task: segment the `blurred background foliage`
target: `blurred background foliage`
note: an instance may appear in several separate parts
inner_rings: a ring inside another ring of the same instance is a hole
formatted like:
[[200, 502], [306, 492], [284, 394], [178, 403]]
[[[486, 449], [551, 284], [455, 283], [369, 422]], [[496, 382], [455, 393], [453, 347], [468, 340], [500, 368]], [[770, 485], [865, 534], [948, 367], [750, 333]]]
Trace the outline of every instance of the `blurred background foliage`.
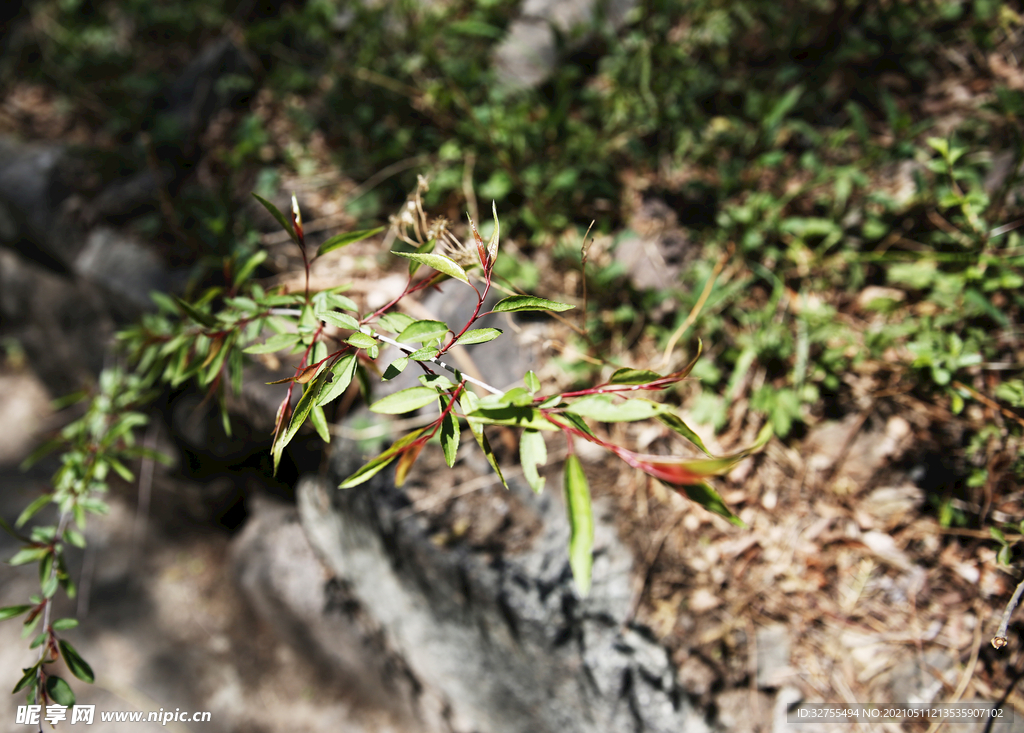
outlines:
[[[749, 409], [767, 413], [782, 437], [798, 437], [814, 422], [887, 405], [928, 414], [937, 451], [948, 455], [947, 496], [1020, 479], [1024, 355], [1019, 332], [1024, 244], [1021, 239], [1024, 88], [1022, 17], [1008, 3], [984, 0], [642, 0], [616, 29], [598, 11], [592, 28], [558, 36], [559, 60], [548, 79], [535, 89], [513, 90], [500, 84], [491, 58], [519, 7], [511, 0], [352, 2], [41, 0], [24, 5], [21, 26], [4, 37], [0, 70], [3, 83], [45, 86], [100, 150], [126, 149], [137, 167], [147, 154], [179, 157], [174, 117], [156, 115], [176, 74], [209, 42], [225, 35], [242, 48], [255, 75], [226, 77], [243, 104], [207, 137], [206, 164], [216, 185], [191, 179], [175, 194], [177, 224], [211, 261], [253, 251], [260, 239], [243, 203], [251, 190], [270, 196], [285, 181], [334, 171], [363, 184], [345, 205], [355, 229], [378, 223], [399, 207], [421, 173], [432, 175], [427, 206], [453, 218], [466, 209], [467, 182], [480, 201], [494, 200], [519, 253], [502, 263], [502, 274], [530, 290], [550, 276], [535, 263], [552, 261], [559, 272], [579, 271], [581, 236], [591, 222], [606, 255], [589, 261], [587, 333], [572, 344], [581, 354], [650, 365], [695, 308], [712, 279], [715, 285], [685, 332], [680, 349], [702, 337], [710, 355], [694, 371], [708, 388], [687, 403], [696, 420], [723, 430]], [[667, 289], [638, 287], [612, 252], [633, 240], [637, 212], [654, 199], [665, 204], [683, 238], [680, 275]], [[146, 225], [152, 238], [169, 237], [167, 217], [152, 216]], [[567, 360], [564, 366], [582, 379], [593, 377], [593, 363]]]

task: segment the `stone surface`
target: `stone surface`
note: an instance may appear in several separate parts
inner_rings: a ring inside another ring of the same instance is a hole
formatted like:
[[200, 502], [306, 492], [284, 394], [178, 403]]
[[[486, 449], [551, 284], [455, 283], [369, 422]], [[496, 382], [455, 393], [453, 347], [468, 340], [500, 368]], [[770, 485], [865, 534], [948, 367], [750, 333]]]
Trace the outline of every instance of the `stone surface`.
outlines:
[[[575, 592], [567, 557], [568, 528], [559, 492], [550, 489], [539, 497], [513, 479], [509, 498], [537, 518], [540, 529], [516, 551], [495, 552], [458, 543], [436, 543], [421, 515], [397, 513], [409, 508], [410, 498], [381, 474], [357, 488], [341, 491], [333, 488], [360, 464], [358, 450], [352, 445], [336, 446], [328, 480], [304, 478], [298, 490], [299, 513], [311, 543], [338, 578], [344, 580], [367, 613], [377, 621], [387, 642], [405, 661], [420, 685], [436, 694], [452, 712], [452, 731], [484, 730], [499, 733], [606, 730], [637, 731], [700, 731], [706, 727], [679, 687], [665, 649], [625, 623], [631, 599], [632, 559], [598, 504], [593, 588], [585, 600]], [[427, 729], [436, 730], [436, 721], [426, 721]]]
[[624, 23], [627, 15], [637, 4], [634, 0], [525, 0], [518, 17], [513, 20], [505, 37], [495, 50], [494, 63], [500, 84], [510, 89], [525, 89], [540, 85], [552, 74], [558, 62], [556, 32], [567, 38], [569, 50], [580, 48], [593, 36], [594, 26], [599, 19], [616, 30]]

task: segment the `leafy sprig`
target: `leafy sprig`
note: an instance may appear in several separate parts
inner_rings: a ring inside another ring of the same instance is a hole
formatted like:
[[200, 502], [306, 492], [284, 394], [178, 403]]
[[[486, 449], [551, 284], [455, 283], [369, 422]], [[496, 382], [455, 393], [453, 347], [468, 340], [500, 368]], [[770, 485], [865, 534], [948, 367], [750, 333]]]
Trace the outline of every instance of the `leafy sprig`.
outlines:
[[[302, 253], [306, 280], [302, 292], [264, 289], [254, 278], [267, 253], [225, 262], [225, 286], [212, 287], [189, 299], [152, 294], [158, 309], [117, 336], [135, 371], [105, 370], [86, 412], [32, 457], [60, 448], [62, 465], [53, 478], [53, 490], [34, 501], [8, 530], [24, 544], [10, 564], [39, 563], [40, 592], [27, 603], [0, 609], [0, 620], [26, 615], [24, 635], [29, 636], [41, 619], [43, 628], [30, 645], [41, 649], [36, 663], [24, 670], [14, 692], [25, 690], [30, 700], [73, 705], [71, 689], [48, 668], [60, 657], [73, 675], [92, 682], [92, 668], [59, 633], [77, 624], [73, 619], [50, 620], [53, 596], [60, 587], [72, 598], [76, 590], [64, 562], [64, 545], [84, 546], [85, 514], [107, 511], [102, 498], [112, 472], [128, 482], [135, 478], [128, 466], [134, 459], [163, 457], [136, 444], [135, 431], [148, 422], [140, 410], [159, 384], [178, 385], [193, 379], [218, 403], [228, 432], [227, 388], [240, 393], [246, 355], [286, 354], [297, 359], [292, 375], [270, 383], [288, 385], [275, 415], [271, 451], [275, 473], [285, 449], [308, 422], [326, 443], [331, 440], [325, 408], [346, 393], [355, 378], [366, 386], [370, 369], [389, 381], [415, 363], [420, 369], [419, 384], [378, 399], [369, 408], [380, 414], [400, 414], [434, 406], [436, 418], [402, 437], [341, 482], [342, 489], [359, 485], [395, 462], [395, 482], [401, 486], [427, 442], [438, 437], [448, 467], [454, 466], [464, 424], [505, 486], [504, 475], [484, 429], [490, 426], [520, 428], [519, 456], [527, 482], [539, 494], [546, 485], [537, 468], [548, 461], [544, 432], [562, 432], [568, 447], [563, 480], [570, 530], [568, 561], [581, 596], [590, 589], [594, 530], [589, 484], [574, 446], [577, 439], [598, 445], [736, 525], [743, 525], [707, 481], [764, 446], [773, 433], [766, 425], [752, 447], [729, 456], [711, 457], [699, 437], [669, 406], [643, 396], [671, 387], [689, 376], [701, 351], [682, 369], [665, 375], [650, 370], [619, 369], [604, 383], [586, 389], [547, 395], [534, 372], [525, 373], [522, 386], [502, 391], [446, 362], [451, 347], [486, 343], [503, 336], [500, 329], [474, 326], [488, 314], [539, 311], [557, 314], [575, 306], [526, 294], [509, 295], [485, 309], [501, 244], [497, 208], [492, 204], [494, 230], [486, 243], [470, 218], [471, 242], [458, 241], [442, 219], [428, 226], [418, 197], [427, 185], [423, 181], [401, 217], [391, 221], [397, 235], [415, 249], [393, 253], [410, 261], [403, 292], [384, 305], [363, 315], [341, 286], [315, 292], [310, 291], [310, 266], [317, 257], [379, 233], [380, 228], [331, 237], [311, 255], [307, 250], [300, 209], [294, 195], [289, 218], [267, 200], [256, 196]], [[630, 422], [657, 419], [708, 456], [694, 459], [640, 454], [601, 438], [591, 423]], [[473, 290], [478, 300], [469, 318], [461, 325], [411, 317], [394, 309], [402, 299], [452, 278]], [[59, 507], [57, 524], [36, 527], [25, 537], [18, 530], [51, 502]], [[401, 355], [381, 369], [377, 365], [384, 344], [397, 348]]]

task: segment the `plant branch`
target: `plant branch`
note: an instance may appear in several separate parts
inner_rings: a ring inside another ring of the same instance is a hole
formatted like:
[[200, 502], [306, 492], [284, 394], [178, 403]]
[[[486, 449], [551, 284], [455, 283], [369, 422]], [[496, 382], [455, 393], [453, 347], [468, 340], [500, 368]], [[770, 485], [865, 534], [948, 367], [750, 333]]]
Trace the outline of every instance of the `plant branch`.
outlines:
[[[437, 364], [455, 375], [459, 378], [478, 386], [496, 395], [503, 395], [504, 392], [482, 381], [464, 374], [460, 370], [445, 363], [433, 356], [429, 361]], [[386, 336], [376, 333], [374, 337], [399, 349], [408, 355], [413, 353], [419, 349], [399, 342]]]

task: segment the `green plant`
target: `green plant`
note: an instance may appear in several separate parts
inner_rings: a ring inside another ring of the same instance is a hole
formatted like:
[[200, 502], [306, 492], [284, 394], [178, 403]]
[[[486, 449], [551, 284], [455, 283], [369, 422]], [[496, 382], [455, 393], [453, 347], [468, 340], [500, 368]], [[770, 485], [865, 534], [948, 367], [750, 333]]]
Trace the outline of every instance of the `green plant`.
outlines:
[[[72, 596], [75, 589], [64, 565], [64, 543], [82, 546], [86, 512], [104, 511], [103, 496], [111, 470], [126, 481], [134, 479], [125, 462], [140, 456], [159, 457], [135, 444], [133, 430], [147, 422], [140, 409], [156, 384], [178, 385], [191, 378], [219, 400], [226, 431], [230, 426], [224, 395], [229, 388], [240, 391], [245, 355], [284, 352], [299, 358], [293, 375], [270, 384], [288, 385], [277, 412], [271, 449], [275, 472], [286, 447], [309, 422], [325, 442], [331, 440], [324, 408], [344, 394], [355, 379], [367, 386], [369, 365], [375, 364], [385, 343], [398, 348], [404, 354], [378, 371], [388, 381], [413, 364], [421, 370], [420, 384], [373, 401], [369, 409], [380, 414], [401, 414], [434, 405], [437, 418], [403, 436], [340, 483], [340, 489], [354, 487], [395, 462], [395, 480], [400, 485], [427, 442], [438, 436], [447, 465], [454, 465], [464, 422], [503, 484], [502, 470], [484, 432], [487, 425], [522, 428], [519, 456], [527, 482], [538, 493], [545, 487], [537, 468], [548, 460], [543, 432], [561, 432], [569, 445], [563, 481], [570, 525], [569, 562], [580, 595], [589, 592], [594, 527], [588, 482], [573, 448], [576, 439], [597, 444], [735, 524], [743, 525], [707, 482], [766, 444], [773, 432], [766, 424], [752, 447], [728, 456], [691, 459], [637, 453], [602, 438], [586, 420], [607, 423], [656, 419], [707, 454], [703, 443], [670, 406], [636, 395], [662, 391], [688, 377], [701, 351], [683, 368], [667, 375], [623, 367], [597, 386], [556, 394], [541, 394], [538, 376], [528, 371], [521, 386], [503, 392], [443, 362], [452, 346], [486, 343], [502, 335], [497, 328], [472, 328], [484, 314], [570, 310], [572, 305], [524, 294], [512, 294], [484, 310], [499, 252], [500, 230], [495, 204], [493, 230], [486, 244], [471, 219], [472, 240], [464, 245], [450, 231], [446, 220], [427, 221], [421, 198], [427, 187], [423, 181], [393, 223], [397, 235], [414, 248], [393, 253], [410, 261], [404, 291], [383, 306], [361, 315], [355, 302], [343, 294], [344, 284], [314, 293], [309, 286], [310, 264], [314, 258], [379, 233], [381, 228], [331, 237], [309, 257], [300, 212], [295, 196], [288, 219], [269, 201], [254, 195], [288, 233], [304, 258], [305, 288], [299, 292], [267, 291], [252, 279], [266, 252], [225, 262], [227, 285], [209, 288], [190, 300], [153, 293], [159, 311], [120, 333], [119, 340], [135, 370], [131, 374], [119, 368], [104, 372], [87, 412], [39, 452], [62, 449], [62, 467], [54, 477], [53, 490], [32, 503], [15, 524], [19, 528], [50, 502], [57, 504], [61, 515], [56, 525], [36, 527], [27, 538], [6, 527], [25, 544], [11, 563], [39, 562], [41, 591], [29, 604], [0, 608], [0, 619], [27, 615], [26, 635], [43, 619], [43, 630], [31, 646], [43, 646], [36, 664], [25, 669], [15, 691], [27, 690], [30, 700], [68, 705], [74, 701], [69, 687], [48, 668], [61, 655], [73, 675], [91, 682], [92, 669], [58, 633], [73, 626], [72, 620], [50, 621], [53, 596], [59, 586]], [[476, 309], [464, 325], [454, 327], [436, 320], [416, 320], [394, 309], [403, 298], [449, 279], [458, 280], [477, 295]]]

